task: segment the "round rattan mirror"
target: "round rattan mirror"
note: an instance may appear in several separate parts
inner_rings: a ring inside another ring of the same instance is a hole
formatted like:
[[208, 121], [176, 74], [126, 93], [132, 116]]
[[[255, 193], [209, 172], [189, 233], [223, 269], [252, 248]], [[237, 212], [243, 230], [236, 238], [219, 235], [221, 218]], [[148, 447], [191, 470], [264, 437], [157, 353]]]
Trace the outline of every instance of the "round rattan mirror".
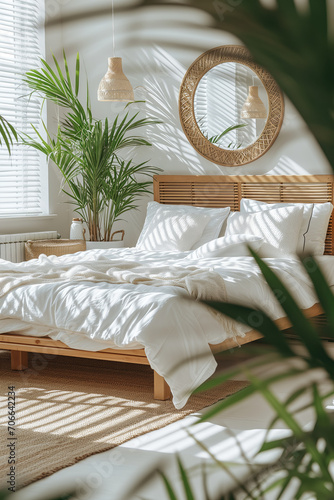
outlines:
[[184, 131], [189, 141], [198, 153], [214, 163], [226, 166], [240, 166], [251, 162], [263, 155], [271, 146], [277, 137], [283, 121], [284, 106], [283, 95], [275, 81], [268, 72], [254, 62], [246, 48], [240, 46], [228, 45], [209, 50], [196, 59], [187, 72], [181, 85], [179, 101], [180, 120]]

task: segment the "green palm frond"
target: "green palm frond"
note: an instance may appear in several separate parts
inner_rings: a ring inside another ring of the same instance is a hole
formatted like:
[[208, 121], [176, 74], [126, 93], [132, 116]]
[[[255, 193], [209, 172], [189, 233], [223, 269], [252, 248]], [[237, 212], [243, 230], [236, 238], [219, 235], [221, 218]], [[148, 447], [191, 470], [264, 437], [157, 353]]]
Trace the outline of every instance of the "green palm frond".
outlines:
[[[195, 496], [192, 489], [190, 480], [182, 462], [178, 456], [177, 461], [178, 469], [180, 477], [181, 483], [183, 487], [185, 498], [187, 500], [196, 500]], [[160, 474], [164, 483], [167, 494], [169, 500], [178, 500], [178, 496], [177, 496], [173, 487], [170, 481], [164, 473], [160, 471]]]
[[[247, 124], [236, 124], [238, 125], [233, 125], [227, 128], [221, 133], [216, 135], [209, 138], [208, 139], [211, 143], [216, 144], [221, 140], [221, 138], [228, 134], [230, 132], [247, 126]], [[233, 144], [231, 143], [230, 143], [229, 147]]]
[[14, 143], [14, 140], [17, 141], [18, 137], [17, 133], [15, 129], [4, 117], [0, 115], [0, 146], [4, 143], [7, 149], [9, 154], [11, 154], [11, 149]]

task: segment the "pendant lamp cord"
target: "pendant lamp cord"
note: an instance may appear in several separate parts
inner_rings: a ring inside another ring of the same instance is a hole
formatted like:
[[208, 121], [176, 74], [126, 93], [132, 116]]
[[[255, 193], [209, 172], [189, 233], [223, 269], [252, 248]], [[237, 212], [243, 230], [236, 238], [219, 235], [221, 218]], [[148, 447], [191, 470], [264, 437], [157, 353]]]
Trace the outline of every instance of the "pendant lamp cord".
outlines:
[[115, 56], [115, 31], [114, 14], [114, 0], [111, 0], [112, 8], [112, 41], [113, 39], [112, 54], [114, 58]]

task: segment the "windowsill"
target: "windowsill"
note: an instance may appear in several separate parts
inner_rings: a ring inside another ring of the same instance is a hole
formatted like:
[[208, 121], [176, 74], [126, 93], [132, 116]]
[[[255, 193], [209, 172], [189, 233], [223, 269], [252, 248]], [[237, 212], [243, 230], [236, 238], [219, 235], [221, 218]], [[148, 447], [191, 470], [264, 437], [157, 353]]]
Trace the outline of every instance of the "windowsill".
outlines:
[[23, 220], [21, 219], [28, 220], [40, 220], [45, 219], [54, 218], [58, 215], [56, 214], [43, 214], [37, 215], [39, 214], [33, 215], [26, 215], [23, 214], [19, 215], [0, 215], [0, 220]]

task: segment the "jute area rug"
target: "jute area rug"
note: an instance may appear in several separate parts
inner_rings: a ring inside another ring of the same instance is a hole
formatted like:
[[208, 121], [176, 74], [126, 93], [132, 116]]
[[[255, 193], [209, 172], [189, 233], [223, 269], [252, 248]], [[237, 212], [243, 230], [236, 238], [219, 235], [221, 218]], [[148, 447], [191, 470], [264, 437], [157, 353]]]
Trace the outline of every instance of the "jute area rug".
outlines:
[[[47, 360], [43, 358], [26, 372], [14, 372], [10, 370], [10, 357], [8, 352], [1, 351], [0, 356], [0, 441], [1, 445], [0, 464], [0, 487], [6, 485], [11, 447], [6, 445], [11, 444], [14, 452], [16, 464], [15, 475], [17, 489], [75, 463], [91, 455], [108, 450], [131, 439], [167, 425], [208, 406], [245, 387], [248, 383], [240, 381], [228, 381], [225, 385], [191, 397], [186, 407], [181, 410], [176, 410], [171, 401], [157, 401], [153, 399], [153, 371], [147, 366], [123, 364], [57, 356]], [[14, 434], [10, 435], [8, 427], [8, 387], [15, 387], [15, 424]]]

